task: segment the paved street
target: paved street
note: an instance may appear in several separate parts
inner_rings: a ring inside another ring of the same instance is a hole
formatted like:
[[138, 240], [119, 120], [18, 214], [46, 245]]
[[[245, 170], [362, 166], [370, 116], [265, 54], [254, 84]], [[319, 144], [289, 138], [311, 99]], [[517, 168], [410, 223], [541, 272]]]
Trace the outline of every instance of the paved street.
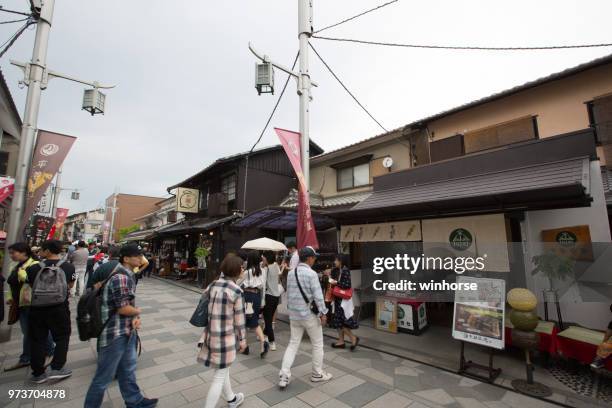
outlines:
[[[326, 368], [335, 376], [330, 383], [313, 385], [309, 380], [310, 368], [310, 345], [306, 342], [296, 360], [293, 371], [294, 378], [288, 389], [281, 392], [276, 386], [278, 371], [289, 333], [287, 325], [279, 322], [277, 326], [279, 349], [262, 361], [257, 355], [239, 356], [231, 371], [235, 391], [244, 392], [247, 397], [244, 407], [252, 408], [267, 407], [386, 407], [461, 407], [468, 408], [547, 407], [553, 405], [529, 398], [504, 389], [475, 381], [407, 360], [363, 348], [353, 353], [347, 350], [334, 351], [328, 346], [325, 351]], [[201, 331], [189, 325], [187, 321], [198, 299], [197, 293], [156, 279], [147, 279], [138, 284], [137, 301], [144, 312], [141, 334], [143, 349], [138, 365], [137, 377], [147, 396], [160, 397], [160, 407], [203, 407], [212, 371], [195, 361], [196, 343]], [[73, 369], [74, 374], [70, 379], [54, 384], [41, 385], [37, 389], [67, 389], [67, 400], [31, 400], [9, 401], [8, 390], [31, 388], [25, 381], [27, 374], [26, 369], [0, 374], [0, 406], [16, 407], [25, 406], [81, 407], [86, 391], [95, 369], [95, 343], [80, 342], [74, 328], [67, 366]], [[12, 331], [11, 341], [0, 345], [0, 362], [3, 367], [14, 362], [20, 351], [20, 330], [16, 325]], [[116, 382], [108, 389], [104, 407], [124, 407]]]

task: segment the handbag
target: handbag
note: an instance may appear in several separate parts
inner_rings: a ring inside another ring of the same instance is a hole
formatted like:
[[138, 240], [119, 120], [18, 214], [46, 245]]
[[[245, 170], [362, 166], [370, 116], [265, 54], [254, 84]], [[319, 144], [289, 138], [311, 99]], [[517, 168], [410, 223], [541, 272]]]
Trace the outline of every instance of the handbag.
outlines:
[[210, 303], [210, 299], [209, 295], [210, 289], [203, 293], [196, 308], [191, 317], [189, 321], [193, 326], [198, 327], [208, 327], [209, 317], [208, 308]]
[[12, 325], [19, 321], [19, 309], [18, 305], [13, 302], [9, 307], [8, 318], [7, 323], [8, 325]]
[[337, 298], [339, 298], [345, 300], [351, 299], [353, 294], [353, 290], [352, 288], [346, 289], [341, 288], [337, 285], [333, 287], [332, 291], [332, 295]]
[[297, 273], [297, 267], [294, 271], [297, 284], [303, 298], [307, 305], [309, 305], [310, 311], [314, 314], [318, 316], [319, 314], [319, 310], [317, 305], [313, 298], [313, 300], [309, 302], [307, 297], [304, 292], [299, 281]]

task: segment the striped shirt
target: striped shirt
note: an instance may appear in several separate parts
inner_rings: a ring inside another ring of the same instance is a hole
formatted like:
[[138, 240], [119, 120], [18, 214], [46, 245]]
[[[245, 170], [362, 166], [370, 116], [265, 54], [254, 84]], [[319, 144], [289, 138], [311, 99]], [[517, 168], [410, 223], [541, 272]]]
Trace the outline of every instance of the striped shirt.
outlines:
[[117, 314], [117, 310], [128, 305], [135, 306], [135, 283], [132, 272], [122, 266], [118, 266], [117, 272], [109, 279], [104, 288], [102, 294], [101, 317], [104, 323], [111, 317], [98, 338], [98, 348], [104, 347], [108, 345], [116, 338], [122, 335], [129, 336], [131, 333], [133, 316], [125, 316]]
[[[310, 309], [310, 303], [314, 298], [321, 315], [327, 314], [327, 312], [321, 287], [317, 273], [304, 263], [299, 263], [295, 271], [289, 271], [287, 278], [287, 293], [288, 299], [287, 306], [289, 313], [290, 320], [309, 320], [313, 315]], [[296, 280], [296, 272], [303, 291], [309, 302], [306, 303], [301, 293]]]

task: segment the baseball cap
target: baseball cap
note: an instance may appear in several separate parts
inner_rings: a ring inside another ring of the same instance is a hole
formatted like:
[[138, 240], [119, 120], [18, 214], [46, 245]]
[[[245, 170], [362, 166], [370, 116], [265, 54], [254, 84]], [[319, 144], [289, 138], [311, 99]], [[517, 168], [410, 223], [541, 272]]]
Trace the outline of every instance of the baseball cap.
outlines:
[[127, 244], [122, 246], [119, 252], [119, 256], [122, 257], [129, 257], [142, 255], [142, 251], [143, 250], [139, 249], [138, 245], [132, 244]]
[[319, 255], [312, 246], [308, 246], [301, 248], [299, 251], [299, 257], [302, 258], [312, 257], [316, 257]]

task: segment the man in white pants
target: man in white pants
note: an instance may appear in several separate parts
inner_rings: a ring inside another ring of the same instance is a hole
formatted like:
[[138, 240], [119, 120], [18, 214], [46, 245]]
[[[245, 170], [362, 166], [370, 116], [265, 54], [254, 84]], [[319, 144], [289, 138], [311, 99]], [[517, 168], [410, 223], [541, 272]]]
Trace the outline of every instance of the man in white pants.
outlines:
[[87, 263], [89, 256], [89, 252], [87, 248], [87, 244], [82, 240], [77, 243], [77, 248], [70, 256], [70, 261], [74, 267], [76, 275], [77, 281], [76, 285], [71, 288], [71, 296], [80, 296], [85, 290], [85, 278]]
[[[323, 371], [323, 359], [324, 355], [322, 326], [326, 323], [326, 316], [327, 312], [321, 287], [317, 274], [312, 268], [318, 255], [314, 249], [308, 246], [299, 250], [299, 256], [300, 262], [295, 270], [289, 272], [287, 279], [287, 305], [289, 313], [291, 334], [289, 343], [283, 358], [282, 365], [279, 375], [279, 387], [284, 390], [291, 380], [291, 368], [300, 345], [305, 330], [308, 335], [312, 345], [312, 367], [311, 382], [325, 382], [331, 379], [332, 375]], [[315, 307], [311, 307], [314, 303]]]

